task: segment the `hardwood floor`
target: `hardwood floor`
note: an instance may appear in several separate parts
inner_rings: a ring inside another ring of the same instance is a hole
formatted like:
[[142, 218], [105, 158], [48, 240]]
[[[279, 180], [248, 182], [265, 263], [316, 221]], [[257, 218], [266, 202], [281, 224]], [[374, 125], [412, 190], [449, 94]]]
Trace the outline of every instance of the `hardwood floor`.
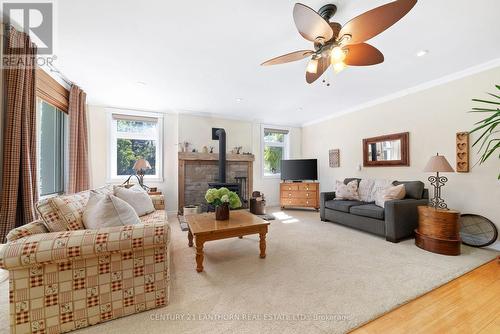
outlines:
[[500, 260], [494, 260], [428, 293], [378, 318], [351, 332], [351, 334], [386, 333], [424, 333], [428, 334], [435, 333], [477, 333], [481, 334], [500, 333]]

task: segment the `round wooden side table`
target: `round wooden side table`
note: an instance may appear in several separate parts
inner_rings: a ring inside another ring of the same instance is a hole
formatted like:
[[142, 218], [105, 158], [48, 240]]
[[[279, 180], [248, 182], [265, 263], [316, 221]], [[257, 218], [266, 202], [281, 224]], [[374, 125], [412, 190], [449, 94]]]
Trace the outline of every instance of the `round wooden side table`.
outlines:
[[460, 250], [461, 242], [459, 232], [459, 227], [458, 220], [460, 215], [459, 211], [438, 209], [426, 206], [418, 206], [419, 223], [418, 227], [415, 231], [415, 244], [422, 249], [432, 252], [445, 255], [460, 255]]

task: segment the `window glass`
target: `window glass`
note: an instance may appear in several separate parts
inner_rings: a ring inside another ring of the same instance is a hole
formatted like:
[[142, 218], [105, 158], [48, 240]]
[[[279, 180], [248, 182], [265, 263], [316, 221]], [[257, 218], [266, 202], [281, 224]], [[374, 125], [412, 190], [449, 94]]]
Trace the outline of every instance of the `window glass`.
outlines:
[[281, 172], [281, 162], [283, 159], [287, 159], [287, 145], [288, 131], [286, 130], [264, 129], [263, 134], [263, 172], [264, 176], [279, 176]]
[[63, 112], [54, 106], [41, 99], [37, 99], [37, 138], [38, 148], [37, 152], [38, 164], [39, 192], [40, 196], [63, 193], [64, 189], [65, 161], [65, 145], [66, 131], [67, 115]]

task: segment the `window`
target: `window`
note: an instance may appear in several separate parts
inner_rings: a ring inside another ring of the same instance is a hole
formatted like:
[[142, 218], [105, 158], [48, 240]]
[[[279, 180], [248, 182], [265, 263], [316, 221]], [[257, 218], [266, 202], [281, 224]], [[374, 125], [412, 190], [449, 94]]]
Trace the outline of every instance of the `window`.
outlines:
[[37, 158], [39, 193], [40, 196], [46, 196], [54, 194], [59, 194], [64, 192], [66, 165], [65, 154], [67, 138], [67, 114], [44, 100], [37, 98], [37, 140], [38, 146], [37, 150], [38, 154]]
[[289, 131], [285, 129], [280, 129], [265, 127], [264, 126], [262, 131], [263, 141], [263, 175], [266, 177], [279, 177], [281, 172], [281, 160], [288, 158], [288, 135]]
[[152, 168], [145, 171], [145, 178], [154, 181], [161, 182], [162, 177], [161, 164], [162, 160], [161, 155], [162, 121], [162, 117], [157, 114], [135, 112], [119, 113], [113, 110], [110, 114], [111, 127], [110, 146], [111, 158], [109, 162], [109, 177], [110, 181], [115, 181], [122, 180], [130, 175], [136, 173], [133, 169], [134, 163], [141, 158], [147, 160], [150, 164]]

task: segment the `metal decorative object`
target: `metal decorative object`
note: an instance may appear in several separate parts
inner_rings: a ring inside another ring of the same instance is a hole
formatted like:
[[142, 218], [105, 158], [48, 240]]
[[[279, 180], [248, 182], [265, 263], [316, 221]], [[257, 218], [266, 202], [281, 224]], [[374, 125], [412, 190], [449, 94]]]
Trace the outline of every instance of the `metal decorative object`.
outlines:
[[434, 197], [430, 200], [428, 205], [435, 208], [447, 210], [448, 208], [446, 203], [445, 202], [441, 197], [441, 187], [445, 185], [445, 184], [448, 180], [448, 178], [443, 176], [439, 176], [439, 172], [438, 171], [436, 176], [429, 176], [428, 180], [434, 188]]
[[463, 244], [474, 247], [484, 247], [490, 245], [496, 241], [498, 237], [498, 231], [495, 225], [488, 219], [482, 216], [473, 214], [462, 214], [459, 219], [460, 229], [460, 236]]
[[455, 172], [451, 166], [446, 159], [446, 158], [438, 153], [436, 156], [431, 157], [424, 169], [424, 172], [429, 172], [436, 173], [436, 176], [430, 176], [428, 179], [431, 184], [434, 188], [434, 196], [429, 202], [429, 206], [438, 209], [448, 210], [447, 205], [441, 197], [441, 188], [448, 181], [448, 177], [440, 176], [439, 172]]

